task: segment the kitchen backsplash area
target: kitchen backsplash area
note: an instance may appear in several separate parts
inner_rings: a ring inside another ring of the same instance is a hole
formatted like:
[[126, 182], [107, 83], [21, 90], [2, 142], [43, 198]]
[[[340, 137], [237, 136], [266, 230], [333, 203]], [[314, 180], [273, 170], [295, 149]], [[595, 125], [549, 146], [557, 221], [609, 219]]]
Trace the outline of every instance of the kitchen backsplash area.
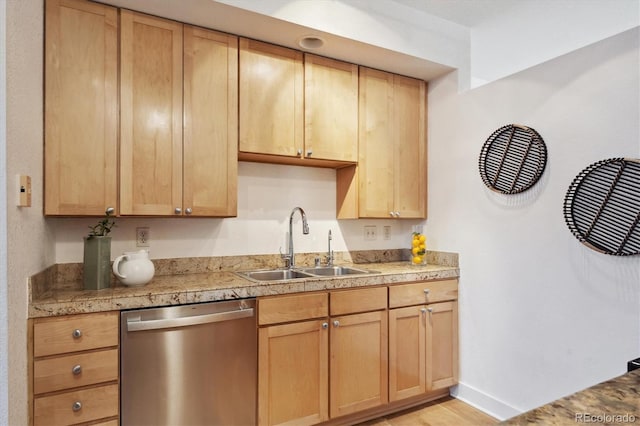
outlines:
[[[111, 260], [126, 251], [148, 249], [152, 259], [273, 254], [287, 251], [288, 218], [293, 207], [300, 206], [305, 210], [308, 219], [310, 231], [309, 235], [303, 235], [300, 229], [299, 217], [294, 218], [293, 235], [296, 253], [326, 252], [328, 231], [332, 230], [332, 247], [336, 252], [349, 251], [410, 248], [412, 227], [426, 222], [421, 220], [370, 219], [336, 220], [336, 171], [332, 169], [240, 162], [238, 181], [238, 215], [234, 218], [156, 218], [124, 217], [116, 218], [116, 226], [111, 233], [112, 239]], [[56, 264], [82, 262], [83, 248], [83, 237], [87, 235], [89, 225], [95, 223], [95, 218], [57, 218], [51, 217], [46, 219], [55, 234]], [[136, 231], [138, 227], [149, 227], [149, 247], [136, 247]], [[365, 239], [364, 226], [375, 226], [375, 239]], [[427, 248], [434, 248], [435, 241], [430, 240], [426, 225]], [[385, 226], [391, 227], [388, 238], [385, 234]]]

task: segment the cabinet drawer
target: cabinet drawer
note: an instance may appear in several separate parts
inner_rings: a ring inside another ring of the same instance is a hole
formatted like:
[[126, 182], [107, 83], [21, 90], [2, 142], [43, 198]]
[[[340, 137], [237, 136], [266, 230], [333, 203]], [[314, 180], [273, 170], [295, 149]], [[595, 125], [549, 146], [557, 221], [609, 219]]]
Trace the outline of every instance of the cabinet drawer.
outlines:
[[391, 308], [421, 304], [424, 304], [457, 299], [458, 295], [457, 286], [457, 280], [453, 279], [454, 280], [430, 281], [396, 285], [389, 287], [389, 307]]
[[34, 321], [34, 357], [38, 357], [112, 346], [118, 346], [119, 312], [108, 312], [39, 319]]
[[[34, 401], [34, 426], [45, 425], [49, 426], [74, 424], [111, 417], [118, 415], [118, 406], [119, 400], [117, 383], [93, 388], [67, 392], [50, 396], [36, 397]], [[74, 412], [74, 404], [80, 404]]]
[[278, 296], [261, 299], [259, 299], [258, 320], [258, 324], [262, 325], [303, 320], [328, 316], [328, 293], [314, 293], [312, 294], [301, 294], [286, 296]]
[[387, 287], [377, 287], [375, 288], [368, 288], [348, 290], [338, 291], [330, 293], [330, 315], [338, 315], [379, 310], [387, 308]]
[[34, 393], [37, 394], [117, 380], [118, 376], [118, 349], [110, 349], [93, 352], [36, 360], [34, 364]]

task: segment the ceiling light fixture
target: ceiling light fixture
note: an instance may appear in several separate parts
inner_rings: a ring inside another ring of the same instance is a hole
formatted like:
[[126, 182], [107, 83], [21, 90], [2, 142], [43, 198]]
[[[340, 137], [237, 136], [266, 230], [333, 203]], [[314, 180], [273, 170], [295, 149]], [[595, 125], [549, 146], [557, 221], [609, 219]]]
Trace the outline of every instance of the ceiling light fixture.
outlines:
[[314, 36], [310, 35], [311, 36], [305, 36], [299, 39], [297, 44], [302, 48], [311, 50], [321, 48], [324, 44], [324, 40], [318, 36]]

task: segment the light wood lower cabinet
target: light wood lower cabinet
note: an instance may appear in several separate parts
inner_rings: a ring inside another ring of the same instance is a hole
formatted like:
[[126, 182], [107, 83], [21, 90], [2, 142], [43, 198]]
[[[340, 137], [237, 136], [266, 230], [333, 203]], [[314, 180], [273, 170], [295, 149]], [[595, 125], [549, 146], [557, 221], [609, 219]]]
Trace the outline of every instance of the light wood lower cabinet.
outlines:
[[[389, 311], [389, 401], [397, 401], [431, 391], [445, 388], [455, 385], [458, 380], [458, 326], [457, 303], [457, 280], [440, 281], [408, 284], [390, 287], [390, 306], [415, 303], [413, 306], [398, 307]], [[430, 297], [439, 302], [424, 304], [424, 299]], [[449, 301], [441, 301], [444, 297]]]
[[101, 421], [107, 424], [118, 422], [119, 408], [119, 355], [118, 351], [119, 337], [119, 312], [108, 312], [36, 319], [32, 321], [33, 325], [33, 362], [32, 366], [33, 390], [33, 425], [69, 425], [90, 422]]
[[[329, 332], [327, 319], [328, 313], [328, 293], [290, 295], [259, 299], [258, 308], [259, 339], [258, 374], [258, 425], [309, 425], [328, 420], [328, 362]], [[297, 321], [282, 324], [288, 321]]]
[[385, 310], [359, 314], [331, 317], [330, 344], [330, 417], [334, 418], [382, 405], [388, 402], [387, 391], [387, 312]]
[[[259, 324], [264, 326], [259, 329], [259, 367], [258, 416], [260, 425], [277, 425], [286, 424], [305, 425], [314, 424], [383, 405], [388, 402], [387, 317], [387, 287], [371, 288], [264, 298], [259, 300]], [[274, 324], [279, 321], [299, 321], [283, 324]], [[308, 317], [302, 316], [302, 311], [308, 311]]]
[[329, 333], [325, 319], [265, 327], [259, 330], [259, 359], [258, 424], [263, 425], [282, 425], [287, 424], [310, 425], [328, 420], [328, 343]]

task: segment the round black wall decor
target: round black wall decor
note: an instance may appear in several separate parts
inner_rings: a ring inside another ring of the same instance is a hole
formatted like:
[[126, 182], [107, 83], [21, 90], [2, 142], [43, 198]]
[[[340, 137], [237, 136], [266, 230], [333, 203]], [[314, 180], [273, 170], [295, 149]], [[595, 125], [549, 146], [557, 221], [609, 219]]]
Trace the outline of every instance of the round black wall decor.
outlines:
[[591, 164], [576, 176], [566, 194], [564, 202], [564, 217], [569, 228], [579, 241], [597, 251], [611, 255], [623, 256], [640, 254], [640, 159], [612, 158]]
[[514, 194], [522, 192], [530, 188], [539, 180], [543, 173], [547, 162], [547, 151], [545, 143], [538, 133], [533, 128], [515, 124], [509, 124], [498, 129], [488, 138], [482, 148], [479, 159], [479, 168], [482, 179], [486, 186], [495, 191], [505, 194]]

